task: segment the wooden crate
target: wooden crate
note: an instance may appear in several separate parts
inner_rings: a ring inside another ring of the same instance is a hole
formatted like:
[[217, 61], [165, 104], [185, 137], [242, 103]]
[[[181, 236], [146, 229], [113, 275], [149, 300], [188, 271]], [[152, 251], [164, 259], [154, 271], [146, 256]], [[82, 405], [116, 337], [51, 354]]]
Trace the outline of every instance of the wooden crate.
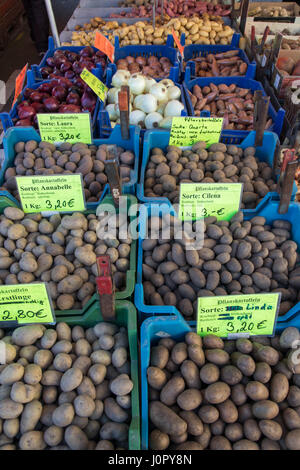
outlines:
[[[273, 71], [271, 82], [278, 95], [279, 98], [282, 99], [284, 98], [287, 87], [291, 86], [293, 82], [298, 81], [299, 83], [297, 87], [300, 88], [300, 75], [285, 76], [281, 73], [277, 67], [277, 62]], [[293, 59], [295, 63], [300, 60], [300, 50], [280, 50], [278, 57], [278, 59], [282, 57], [289, 57]]]
[[[249, 4], [248, 13], [248, 17], [254, 18], [254, 21], [266, 21], [279, 22], [277, 21], [283, 22], [286, 20], [289, 22], [294, 22], [296, 17], [300, 17], [300, 9], [299, 5], [295, 2], [255, 2]], [[279, 7], [284, 8], [289, 12], [289, 16], [283, 17], [277, 16], [272, 16], [267, 14], [263, 16], [261, 14], [256, 16], [255, 12], [259, 7], [262, 10], [267, 9], [272, 7], [279, 8]]]

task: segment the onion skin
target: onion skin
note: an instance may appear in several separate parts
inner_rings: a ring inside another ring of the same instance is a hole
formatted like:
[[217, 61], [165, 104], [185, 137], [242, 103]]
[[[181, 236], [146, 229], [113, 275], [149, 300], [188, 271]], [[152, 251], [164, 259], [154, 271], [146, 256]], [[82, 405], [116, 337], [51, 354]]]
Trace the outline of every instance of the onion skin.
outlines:
[[27, 119], [21, 119], [23, 120], [18, 120], [15, 124], [16, 127], [25, 127], [32, 126], [32, 124], [31, 120]]
[[20, 120], [29, 119], [33, 118], [33, 117], [36, 113], [35, 109], [31, 106], [23, 106], [19, 109], [18, 110], [18, 116]]
[[55, 98], [53, 97], [49, 97], [51, 98], [46, 99], [43, 103], [46, 111], [51, 112], [56, 112], [58, 109], [60, 105], [59, 101]]
[[70, 104], [64, 104], [59, 107], [59, 112], [62, 113], [79, 113], [81, 112], [81, 108], [78, 106]]

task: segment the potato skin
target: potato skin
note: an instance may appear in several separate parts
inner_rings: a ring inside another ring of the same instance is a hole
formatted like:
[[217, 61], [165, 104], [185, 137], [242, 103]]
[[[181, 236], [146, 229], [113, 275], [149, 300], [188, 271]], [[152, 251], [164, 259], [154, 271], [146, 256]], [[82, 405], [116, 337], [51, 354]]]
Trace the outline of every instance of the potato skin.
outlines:
[[209, 385], [205, 390], [204, 396], [207, 401], [212, 404], [218, 404], [224, 402], [230, 395], [230, 388], [226, 383], [222, 382], [216, 382], [216, 383]]
[[285, 375], [281, 373], [276, 373], [272, 378], [270, 384], [270, 397], [274, 402], [279, 403], [285, 400], [289, 392], [289, 384], [288, 380]]
[[187, 431], [187, 426], [186, 422], [182, 419], [168, 407], [162, 403], [157, 401], [154, 401], [149, 404], [149, 412], [150, 418], [153, 423], [160, 431], [170, 435], [180, 435]]

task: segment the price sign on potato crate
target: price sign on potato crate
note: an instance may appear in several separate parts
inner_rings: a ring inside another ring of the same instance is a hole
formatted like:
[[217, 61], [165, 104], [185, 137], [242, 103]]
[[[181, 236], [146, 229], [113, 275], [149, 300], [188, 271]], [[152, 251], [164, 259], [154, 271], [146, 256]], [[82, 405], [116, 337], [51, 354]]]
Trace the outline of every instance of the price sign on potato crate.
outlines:
[[230, 338], [256, 335], [273, 336], [275, 332], [275, 326], [280, 304], [281, 293], [261, 293], [263, 294], [238, 295], [207, 297], [198, 298], [197, 319], [197, 333], [201, 336], [212, 334], [225, 338]]
[[102, 34], [97, 31], [95, 36], [95, 40], [94, 45], [96, 48], [102, 52], [107, 55], [111, 62], [114, 62], [114, 52], [115, 48], [114, 47], [108, 39]]
[[44, 323], [55, 323], [55, 316], [51, 299], [45, 283], [37, 283], [35, 284], [1, 285], [0, 288], [0, 324], [5, 326], [5, 323], [17, 322], [19, 324]]
[[223, 124], [223, 118], [179, 117], [173, 117], [170, 135], [169, 145], [173, 145], [179, 147], [188, 148], [200, 141], [206, 142], [206, 147], [219, 142]]
[[191, 220], [197, 220], [214, 215], [219, 220], [230, 220], [235, 213], [239, 211], [241, 202], [243, 183], [180, 183], [179, 218], [184, 221]]
[[108, 89], [98, 78], [85, 68], [84, 68], [80, 76], [83, 81], [91, 88], [100, 99], [100, 100], [104, 102]]
[[82, 178], [82, 174], [74, 174], [72, 175], [60, 175], [38, 176], [24, 176], [16, 177], [16, 181], [23, 210], [26, 213], [31, 213], [49, 211], [64, 212], [85, 211], [85, 203]]
[[179, 39], [177, 35], [174, 30], [172, 30], [172, 34], [174, 41], [175, 42], [182, 57], [184, 57], [184, 46], [182, 45], [181, 44]]
[[14, 99], [12, 105], [13, 107], [18, 97], [21, 93], [24, 85], [26, 75], [28, 66], [28, 62], [23, 68], [16, 78], [15, 83], [15, 92]]
[[75, 143], [79, 142], [88, 144], [92, 144], [92, 137], [90, 113], [74, 113], [48, 114], [37, 114], [38, 124], [41, 137], [41, 140], [52, 143], [59, 143], [64, 142]]

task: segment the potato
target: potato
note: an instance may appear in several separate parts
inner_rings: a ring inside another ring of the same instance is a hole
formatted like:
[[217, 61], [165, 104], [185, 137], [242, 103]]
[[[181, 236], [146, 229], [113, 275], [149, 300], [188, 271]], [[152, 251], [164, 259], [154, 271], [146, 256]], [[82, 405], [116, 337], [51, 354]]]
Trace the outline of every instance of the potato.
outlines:
[[88, 395], [86, 394], [82, 394], [78, 396], [77, 396], [74, 401], [74, 406], [76, 414], [81, 417], [90, 417], [93, 413], [95, 410], [95, 404], [94, 400]]
[[33, 400], [25, 405], [22, 414], [20, 422], [20, 430], [22, 434], [27, 433], [25, 432], [33, 431], [41, 417], [43, 411], [43, 407], [41, 403], [37, 400]]
[[151, 432], [151, 433], [149, 437], [149, 448], [152, 450], [164, 450], [168, 448], [170, 441], [168, 434], [164, 433], [157, 429], [156, 429]]
[[20, 439], [19, 444], [21, 450], [41, 450], [45, 449], [46, 445], [46, 444], [43, 437], [43, 432], [39, 431], [29, 431], [21, 435]]
[[218, 409], [219, 411], [220, 417], [224, 422], [229, 424], [232, 423], [236, 422], [238, 419], [238, 411], [234, 403], [230, 400], [225, 400], [224, 402], [218, 405]]
[[278, 373], [272, 377], [272, 379], [270, 385], [270, 397], [274, 402], [279, 403], [285, 400], [288, 394], [289, 390], [289, 384], [288, 380], [284, 374]]
[[42, 337], [44, 332], [44, 328], [40, 325], [30, 325], [28, 326], [20, 327], [14, 330], [12, 337], [14, 343], [19, 346], [26, 346], [33, 345], [37, 339], [38, 339]]
[[265, 437], [266, 436], [268, 439], [276, 441], [280, 440], [282, 433], [283, 432], [281, 427], [280, 424], [272, 420], [261, 420], [259, 423], [259, 427]]
[[73, 405], [69, 403], [64, 403], [56, 408], [52, 416], [52, 421], [55, 426], [64, 427], [65, 427], [69, 426], [72, 422], [75, 415], [75, 413]]
[[285, 444], [288, 450], [299, 450], [300, 448], [300, 431], [299, 429], [295, 429], [291, 431], [287, 433], [287, 434], [285, 437]]
[[149, 367], [147, 371], [148, 382], [151, 386], [153, 388], [156, 390], [161, 390], [165, 385], [167, 381], [167, 378], [165, 372], [160, 369], [156, 367]]
[[132, 391], [133, 387], [133, 383], [126, 374], [121, 374], [113, 380], [110, 384], [110, 389], [115, 395], [120, 396], [127, 395]]
[[268, 388], [261, 383], [256, 381], [250, 381], [246, 386], [245, 391], [249, 398], [254, 401], [267, 400], [269, 397], [269, 392]]
[[206, 384], [210, 384], [218, 381], [220, 374], [219, 368], [214, 364], [207, 363], [200, 370], [200, 379]]
[[61, 428], [57, 426], [51, 425], [53, 426], [48, 427], [45, 432], [44, 435], [44, 440], [46, 444], [50, 447], [53, 447], [58, 445], [62, 442], [64, 434], [63, 428]]
[[23, 410], [24, 406], [20, 403], [17, 403], [12, 400], [8, 398], [6, 398], [0, 402], [0, 418], [3, 419], [13, 419], [18, 418], [21, 414]]
[[[185, 387], [185, 383], [183, 379], [180, 377], [174, 377], [168, 381], [163, 387], [160, 394], [160, 399], [165, 405], [170, 406], [175, 404], [178, 396], [180, 394], [184, 391]], [[151, 368], [148, 368], [148, 372], [149, 370]]]
[[195, 388], [200, 388], [200, 383], [201, 385], [199, 374], [199, 370], [197, 366], [194, 362], [189, 360], [185, 360], [181, 365], [180, 370], [183, 377], [188, 387]]
[[25, 366], [24, 375], [24, 382], [30, 385], [34, 385], [40, 382], [42, 378], [42, 370], [40, 366], [35, 364], [29, 364]]
[[62, 377], [60, 382], [60, 386], [63, 392], [69, 392], [75, 389], [79, 386], [82, 381], [83, 377], [83, 375], [80, 369], [76, 368], [72, 368], [68, 370], [62, 375]]
[[86, 450], [88, 446], [88, 439], [85, 434], [79, 427], [72, 425], [66, 428], [64, 435], [64, 439], [68, 446], [73, 450]]
[[3, 385], [10, 385], [21, 380], [23, 377], [25, 368], [22, 365], [15, 363], [12, 364], [10, 364], [4, 368], [0, 375], [0, 383]]
[[149, 404], [149, 412], [150, 418], [154, 425], [162, 432], [172, 435], [180, 435], [187, 431], [187, 426], [186, 422], [182, 419], [168, 407], [162, 403], [157, 401], [154, 401]]
[[205, 398], [209, 403], [214, 404], [218, 404], [224, 402], [230, 395], [230, 388], [226, 383], [222, 382], [215, 382], [207, 387], [204, 394]]
[[253, 404], [252, 409], [252, 411], [255, 417], [259, 419], [264, 419], [269, 420], [273, 419], [277, 416], [279, 412], [279, 409], [278, 404], [270, 400], [262, 400]]
[[201, 404], [202, 400], [202, 396], [199, 390], [195, 389], [189, 389], [184, 391], [177, 396], [177, 403], [182, 410], [187, 411], [191, 411], [197, 408]]

